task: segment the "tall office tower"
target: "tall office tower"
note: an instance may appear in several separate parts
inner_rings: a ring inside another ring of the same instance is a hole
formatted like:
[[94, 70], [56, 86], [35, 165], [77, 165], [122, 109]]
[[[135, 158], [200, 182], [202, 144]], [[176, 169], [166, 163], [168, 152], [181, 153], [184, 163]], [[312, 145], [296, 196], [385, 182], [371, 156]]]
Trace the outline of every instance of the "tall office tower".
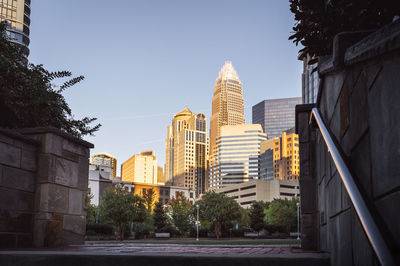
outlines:
[[176, 114], [172, 121], [172, 125], [169, 125], [167, 130], [166, 149], [165, 180], [166, 183], [176, 186], [186, 187], [194, 189], [197, 196], [205, 192], [205, 186], [207, 169], [208, 155], [207, 121], [205, 115], [201, 113], [197, 114], [192, 113], [187, 106], [184, 110]]
[[299, 147], [299, 143], [298, 134], [294, 133], [294, 129], [290, 129], [290, 130], [282, 132], [282, 137], [273, 139], [273, 152], [274, 174], [274, 180], [281, 180], [298, 181], [299, 174], [300, 170]]
[[30, 41], [29, 37], [30, 31], [29, 27], [30, 25], [30, 0], [0, 0], [0, 21], [8, 21], [7, 29], [7, 33], [11, 41], [20, 45], [23, 47], [23, 51], [26, 56], [30, 55], [29, 54], [29, 48], [28, 48]]
[[283, 98], [277, 99], [265, 100], [257, 104], [252, 107], [252, 123], [261, 125], [268, 138], [280, 137], [282, 132], [295, 126], [295, 106], [301, 103], [301, 97], [296, 97], [294, 98]]
[[272, 139], [268, 139], [260, 143], [260, 160], [259, 175], [259, 179], [262, 180], [273, 180], [274, 178], [274, 170], [273, 168], [274, 164], [273, 155], [274, 151], [273, 149], [274, 141], [280, 138], [274, 138]]
[[145, 151], [138, 154], [134, 155], [126, 161], [121, 165], [121, 181], [135, 182], [149, 184], [158, 184], [158, 164], [157, 159], [153, 151]]
[[91, 164], [101, 166], [111, 167], [111, 180], [112, 178], [113, 180], [117, 173], [117, 159], [113, 156], [109, 154], [105, 153], [98, 153], [100, 154], [96, 154], [91, 157]]
[[216, 150], [216, 141], [220, 134], [221, 127], [225, 125], [239, 125], [245, 123], [244, 112], [244, 101], [242, 95], [242, 84], [237, 74], [230, 61], [226, 61], [224, 65], [220, 71], [214, 87], [214, 94], [212, 100], [212, 115], [210, 121], [210, 164], [213, 164], [213, 162]]
[[319, 63], [316, 63], [309, 65], [310, 60], [314, 59], [312, 58], [308, 55], [309, 54], [305, 55], [301, 54], [298, 58], [299, 60], [303, 61], [302, 85], [302, 103], [306, 104], [315, 103], [316, 103], [317, 99], [319, 80], [318, 71], [316, 71], [318, 64]]
[[214, 164], [210, 166], [210, 188], [217, 189], [233, 184], [237, 184], [249, 181], [249, 180], [258, 179], [259, 165], [260, 143], [268, 138], [259, 124], [250, 124], [248, 125], [222, 126], [220, 130], [220, 135], [217, 140], [216, 155], [215, 154]]

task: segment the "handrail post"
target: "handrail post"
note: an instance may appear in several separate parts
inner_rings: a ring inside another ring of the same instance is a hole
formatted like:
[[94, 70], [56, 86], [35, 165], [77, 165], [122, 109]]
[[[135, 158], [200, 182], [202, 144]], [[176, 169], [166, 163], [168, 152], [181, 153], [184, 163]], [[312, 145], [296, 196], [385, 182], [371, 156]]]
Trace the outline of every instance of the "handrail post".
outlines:
[[350, 198], [361, 223], [363, 228], [376, 255], [382, 266], [383, 265], [396, 265], [396, 264], [388, 247], [371, 214], [368, 209], [366, 204], [350, 172], [324, 123], [319, 113], [317, 108], [313, 107], [311, 116], [314, 116], [323, 137], [328, 148], [348, 194]]

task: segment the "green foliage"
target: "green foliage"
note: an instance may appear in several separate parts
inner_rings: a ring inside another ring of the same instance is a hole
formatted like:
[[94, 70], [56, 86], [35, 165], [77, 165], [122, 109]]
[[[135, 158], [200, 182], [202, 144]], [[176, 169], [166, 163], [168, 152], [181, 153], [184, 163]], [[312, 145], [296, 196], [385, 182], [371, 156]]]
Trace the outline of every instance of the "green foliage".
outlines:
[[222, 193], [216, 193], [213, 191], [205, 193], [204, 198], [196, 203], [200, 205], [200, 214], [201, 220], [205, 220], [212, 224], [216, 234], [218, 240], [221, 235], [221, 231], [222, 227], [231, 228], [233, 227], [234, 222], [240, 219], [242, 215], [240, 210], [241, 208], [239, 204], [233, 199], [229, 197]]
[[300, 43], [305, 47], [299, 51], [303, 54], [308, 54], [312, 57], [316, 57], [324, 55], [328, 55], [332, 53], [333, 38], [336, 34], [346, 31], [369, 30], [375, 30], [391, 22], [394, 16], [400, 16], [400, 6], [398, 1], [384, 0], [377, 1], [375, 0], [354, 0], [350, 1], [346, 0], [289, 0], [291, 13], [294, 13], [296, 23], [293, 29], [294, 33], [289, 38], [297, 45]]
[[113, 226], [108, 224], [87, 224], [86, 227], [87, 235], [113, 235], [114, 229], [113, 231]]
[[179, 233], [183, 236], [187, 236], [194, 224], [194, 219], [192, 205], [190, 201], [182, 193], [178, 193], [177, 196], [168, 201], [167, 205], [169, 215], [171, 219], [172, 224], [178, 229]]
[[61, 92], [83, 80], [83, 76], [72, 78], [62, 83], [59, 87], [52, 83], [56, 79], [65, 78], [69, 78], [73, 75], [69, 71], [49, 72], [42, 65], [26, 64], [26, 59], [23, 54], [21, 47], [10, 42], [5, 32], [6, 25], [3, 21], [0, 25], [0, 127], [11, 128], [19, 128], [51, 126], [62, 130], [78, 137], [81, 137], [88, 134], [93, 135], [93, 133], [99, 129], [101, 125], [89, 126], [96, 118], [85, 117], [80, 120], [75, 120], [70, 109]]
[[259, 203], [260, 202], [254, 201], [251, 206], [249, 214], [250, 220], [250, 226], [254, 231], [259, 232], [264, 226], [264, 217], [265, 215], [263, 206]]
[[265, 219], [268, 224], [276, 226], [283, 228], [285, 233], [289, 233], [292, 228], [296, 228], [297, 220], [297, 208], [296, 204], [300, 201], [295, 197], [289, 200], [287, 199], [275, 199], [270, 203], [269, 207], [266, 212], [266, 216]]
[[91, 193], [90, 195], [88, 195], [87, 211], [86, 220], [86, 224], [95, 224], [96, 222], [96, 215], [97, 207], [91, 203], [93, 196]]
[[160, 202], [158, 202], [155, 207], [154, 212], [153, 219], [156, 232], [162, 232], [166, 226], [167, 224], [167, 217], [163, 207], [163, 204]]
[[100, 214], [103, 219], [108, 222], [114, 225], [118, 228], [118, 232], [121, 240], [123, 240], [125, 230], [126, 226], [129, 222], [142, 222], [146, 217], [146, 212], [143, 199], [138, 196], [132, 194], [119, 187], [112, 187], [107, 189], [102, 202], [99, 207]]

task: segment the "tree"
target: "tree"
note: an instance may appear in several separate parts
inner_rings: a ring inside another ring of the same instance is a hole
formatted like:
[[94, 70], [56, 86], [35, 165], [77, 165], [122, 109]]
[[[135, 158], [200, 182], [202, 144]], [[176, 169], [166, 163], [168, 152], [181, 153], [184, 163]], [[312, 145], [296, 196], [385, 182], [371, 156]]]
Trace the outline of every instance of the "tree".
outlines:
[[290, 11], [295, 15], [296, 24], [293, 28], [293, 33], [289, 38], [297, 45], [300, 43], [305, 47], [299, 51], [303, 54], [308, 54], [312, 57], [316, 57], [331, 54], [334, 36], [339, 33], [346, 31], [369, 30], [375, 30], [387, 24], [392, 22], [393, 18], [400, 15], [400, 6], [397, 1], [387, 0], [354, 0], [350, 1], [344, 0], [290, 0]]
[[[41, 65], [27, 64], [27, 60], [23, 53], [22, 48], [16, 44], [10, 42], [6, 34], [6, 22], [0, 22], [0, 29], [0, 127], [11, 128], [37, 127], [52, 126], [79, 137], [89, 134], [91, 135], [101, 127], [100, 123], [92, 127], [88, 125], [97, 119], [85, 117], [81, 120], [74, 120], [72, 112], [61, 93], [66, 89], [82, 81], [84, 77], [80, 76], [72, 78], [72, 74], [68, 71], [64, 71], [50, 72]], [[57, 79], [62, 79], [64, 78], [71, 78], [58, 86], [55, 83]]]
[[167, 204], [169, 216], [171, 217], [172, 222], [178, 230], [180, 234], [184, 236], [188, 234], [194, 223], [193, 211], [191, 202], [186, 198], [182, 192], [176, 194], [176, 196], [169, 200]]
[[86, 220], [86, 224], [95, 224], [96, 222], [96, 213], [97, 207], [93, 204], [91, 202], [93, 195], [91, 194], [88, 195], [87, 211]]
[[276, 226], [280, 226], [284, 229], [286, 233], [289, 233], [291, 229], [296, 227], [297, 219], [297, 208], [296, 203], [299, 202], [298, 198], [294, 197], [290, 200], [286, 199], [275, 199], [270, 203], [269, 207], [266, 212], [266, 223]]
[[146, 208], [149, 214], [151, 213], [153, 204], [155, 199], [155, 191], [151, 188], [149, 189], [144, 189], [142, 195], [143, 200], [144, 198]]
[[138, 196], [133, 194], [126, 191], [120, 187], [113, 187], [108, 189], [107, 189], [99, 208], [102, 217], [107, 221], [117, 226], [119, 235], [121, 240], [123, 240], [126, 226], [129, 222], [143, 222], [146, 216], [146, 212], [143, 199]]
[[202, 200], [198, 201], [198, 203], [200, 206], [200, 213], [201, 219], [207, 220], [211, 224], [213, 225], [216, 235], [217, 239], [219, 239], [221, 235], [221, 228], [224, 226], [228, 227], [232, 227], [234, 221], [241, 218], [240, 206], [234, 199], [229, 197], [222, 193], [218, 193], [211, 191], [205, 194]]
[[154, 218], [153, 216], [154, 224], [156, 232], [162, 232], [166, 226], [167, 224], [167, 218], [166, 214], [164, 210], [163, 204], [160, 202], [159, 202], [155, 205], [154, 214]]
[[249, 212], [250, 222], [250, 227], [255, 231], [259, 232], [264, 226], [264, 216], [265, 216], [263, 207], [259, 202], [255, 201], [254, 201], [251, 206], [250, 213]]

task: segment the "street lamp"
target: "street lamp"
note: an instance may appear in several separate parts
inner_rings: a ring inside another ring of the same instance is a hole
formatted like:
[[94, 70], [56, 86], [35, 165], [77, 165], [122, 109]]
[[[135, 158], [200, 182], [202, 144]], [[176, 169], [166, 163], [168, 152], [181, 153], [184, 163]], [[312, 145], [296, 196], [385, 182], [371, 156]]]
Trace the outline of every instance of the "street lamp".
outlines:
[[196, 224], [197, 232], [197, 236], [196, 241], [199, 241], [199, 210], [200, 206], [197, 204], [196, 203], [197, 213], [197, 219]]
[[300, 202], [296, 203], [297, 207], [297, 240], [300, 240], [300, 222], [299, 224], [300, 216], [299, 210], [300, 208], [300, 203], [298, 203]]

